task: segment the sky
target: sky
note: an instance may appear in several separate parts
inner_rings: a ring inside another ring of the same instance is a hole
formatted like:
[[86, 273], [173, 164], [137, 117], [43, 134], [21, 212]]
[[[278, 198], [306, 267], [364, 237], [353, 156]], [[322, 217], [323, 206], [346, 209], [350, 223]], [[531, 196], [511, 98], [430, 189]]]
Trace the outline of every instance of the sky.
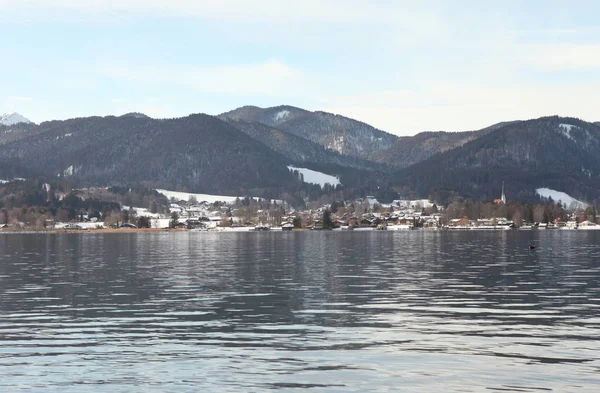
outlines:
[[16, 111], [36, 122], [96, 115], [119, 115], [133, 111], [160, 118], [185, 116], [192, 113], [218, 114], [245, 105], [266, 107], [284, 104], [345, 115], [398, 135], [409, 135], [428, 130], [460, 131], [478, 129], [502, 121], [560, 115], [600, 122], [600, 1], [537, 1], [435, 0], [429, 1], [277, 0], [0, 0], [0, 113]]

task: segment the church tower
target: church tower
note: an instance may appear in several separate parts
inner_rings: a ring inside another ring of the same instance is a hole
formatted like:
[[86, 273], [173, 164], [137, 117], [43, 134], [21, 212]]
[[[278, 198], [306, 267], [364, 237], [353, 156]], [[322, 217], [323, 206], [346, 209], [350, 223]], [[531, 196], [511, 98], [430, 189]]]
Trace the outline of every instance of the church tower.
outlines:
[[506, 198], [504, 188], [504, 180], [502, 186], [502, 190], [501, 199], [503, 204], [506, 204]]

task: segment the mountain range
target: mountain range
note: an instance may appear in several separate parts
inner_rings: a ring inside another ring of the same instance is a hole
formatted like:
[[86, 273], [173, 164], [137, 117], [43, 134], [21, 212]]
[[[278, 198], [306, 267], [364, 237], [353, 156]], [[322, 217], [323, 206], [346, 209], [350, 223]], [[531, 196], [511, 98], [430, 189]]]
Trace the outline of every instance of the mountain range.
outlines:
[[367, 158], [391, 145], [398, 137], [377, 129], [367, 124], [338, 115], [319, 111], [313, 112], [290, 106], [280, 106], [266, 109], [249, 106], [221, 114], [218, 118], [258, 123], [277, 128], [288, 133], [321, 145], [332, 151], [345, 155]]
[[458, 147], [442, 152], [395, 173], [393, 183], [404, 186], [407, 191], [419, 195], [441, 191], [453, 191], [467, 197], [482, 199], [492, 199], [500, 195], [502, 182], [507, 183], [507, 192], [513, 199], [529, 201], [535, 198], [535, 189], [545, 187], [566, 192], [585, 201], [594, 201], [599, 197], [600, 183], [600, 126], [577, 119], [554, 116], [531, 120], [508, 123], [497, 128], [490, 130]]
[[362, 196], [368, 194], [385, 195], [387, 199], [400, 196], [430, 197], [441, 203], [448, 203], [457, 196], [478, 199], [498, 198], [503, 181], [510, 200], [536, 201], [535, 187], [547, 187], [566, 192], [584, 201], [595, 201], [600, 195], [600, 160], [596, 153], [600, 147], [600, 125], [573, 118], [549, 117], [524, 121], [507, 121], [479, 130], [463, 132], [425, 132], [409, 137], [398, 137], [361, 122], [339, 115], [287, 106], [264, 108], [245, 106], [217, 116], [198, 114], [176, 119], [153, 119], [141, 113], [130, 113], [122, 116], [92, 117], [46, 122], [37, 125], [16, 114], [6, 117], [0, 126], [0, 178], [21, 177], [65, 178], [77, 185], [138, 185], [186, 191], [226, 194], [252, 193], [256, 195], [278, 196], [285, 192], [299, 200], [333, 192], [303, 183], [287, 166], [304, 167], [336, 176], [342, 181], [341, 197]]
[[41, 176], [67, 178], [79, 185], [130, 185], [134, 184], [178, 190], [202, 191], [209, 193], [231, 193], [246, 189], [288, 187], [297, 181], [286, 167], [287, 161], [279, 154], [215, 117], [201, 114], [178, 119], [158, 120], [140, 116], [94, 117], [46, 122], [33, 129], [24, 124], [10, 127], [12, 141], [5, 141], [0, 127], [0, 163], [20, 166]]

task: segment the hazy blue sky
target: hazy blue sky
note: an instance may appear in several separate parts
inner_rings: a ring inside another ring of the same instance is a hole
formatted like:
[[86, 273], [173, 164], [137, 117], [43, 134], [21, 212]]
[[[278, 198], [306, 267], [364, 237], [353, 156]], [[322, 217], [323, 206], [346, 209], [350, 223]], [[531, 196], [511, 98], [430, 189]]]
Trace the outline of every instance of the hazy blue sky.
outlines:
[[449, 1], [249, 0], [103, 0], [0, 0], [0, 112], [17, 111], [35, 121], [139, 111], [155, 117], [175, 117], [199, 112], [215, 114], [244, 105], [270, 106], [285, 104], [343, 114], [397, 134], [412, 134], [425, 130], [463, 130], [480, 128], [499, 121], [561, 114], [600, 122], [600, 1], [482, 1]]

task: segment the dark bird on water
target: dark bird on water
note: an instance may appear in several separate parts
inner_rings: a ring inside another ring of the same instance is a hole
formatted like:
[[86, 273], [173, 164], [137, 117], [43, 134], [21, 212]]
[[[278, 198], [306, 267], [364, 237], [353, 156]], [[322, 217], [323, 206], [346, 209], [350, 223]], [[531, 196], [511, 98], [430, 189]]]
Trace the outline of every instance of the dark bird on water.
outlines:
[[529, 249], [532, 250], [536, 248], [536, 246], [534, 245], [529, 245]]

